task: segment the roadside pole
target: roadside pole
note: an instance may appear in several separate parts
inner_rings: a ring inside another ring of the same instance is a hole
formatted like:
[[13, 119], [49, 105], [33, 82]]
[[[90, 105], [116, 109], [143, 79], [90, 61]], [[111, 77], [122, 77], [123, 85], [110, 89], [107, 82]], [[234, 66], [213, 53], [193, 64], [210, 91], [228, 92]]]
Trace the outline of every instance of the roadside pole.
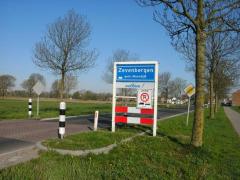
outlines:
[[157, 115], [158, 99], [158, 63], [155, 63], [155, 78], [154, 93], [154, 115], [153, 130], [153, 136], [156, 136], [157, 132]]
[[34, 92], [38, 95], [37, 102], [37, 116], [36, 116], [38, 119], [39, 115], [39, 97], [42, 92], [44, 88], [44, 86], [39, 80], [34, 86], [33, 88]]
[[38, 94], [37, 103], [37, 118], [39, 115], [39, 96]]
[[113, 75], [113, 89], [112, 104], [112, 132], [115, 132], [115, 116], [116, 100], [116, 62], [114, 62]]
[[98, 123], [99, 111], [95, 111], [94, 124], [94, 131], [97, 131]]
[[187, 118], [186, 125], [188, 126], [189, 117], [190, 107], [190, 101], [191, 97], [189, 97], [188, 103], [188, 107]]

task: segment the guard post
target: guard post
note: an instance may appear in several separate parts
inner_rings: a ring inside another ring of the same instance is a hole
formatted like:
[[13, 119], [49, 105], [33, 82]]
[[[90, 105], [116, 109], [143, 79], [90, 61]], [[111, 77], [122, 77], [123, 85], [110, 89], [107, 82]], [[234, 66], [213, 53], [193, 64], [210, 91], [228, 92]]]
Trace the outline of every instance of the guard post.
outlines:
[[99, 111], [95, 111], [94, 122], [94, 131], [97, 131], [98, 123]]
[[32, 100], [31, 97], [28, 101], [28, 115], [30, 119], [32, 115]]
[[[115, 62], [113, 70], [113, 86], [112, 109], [112, 132], [115, 132], [116, 123], [128, 123], [137, 124], [152, 125], [153, 129], [153, 136], [156, 136], [157, 124], [157, 110], [158, 88], [158, 61], [134, 61], [132, 62]], [[123, 99], [137, 99], [137, 103], [136, 107], [121, 106], [117, 106], [116, 102], [118, 98]], [[124, 89], [122, 88], [131, 89], [135, 89], [138, 95], [134, 96], [117, 96], [117, 89]], [[126, 114], [135, 114], [142, 117], [131, 116], [131, 117]], [[152, 117], [145, 117], [146, 115]], [[118, 115], [123, 114], [125, 115]]]
[[65, 132], [65, 114], [66, 106], [65, 102], [60, 102], [60, 106], [59, 117], [59, 122], [58, 137], [61, 139], [63, 139]]

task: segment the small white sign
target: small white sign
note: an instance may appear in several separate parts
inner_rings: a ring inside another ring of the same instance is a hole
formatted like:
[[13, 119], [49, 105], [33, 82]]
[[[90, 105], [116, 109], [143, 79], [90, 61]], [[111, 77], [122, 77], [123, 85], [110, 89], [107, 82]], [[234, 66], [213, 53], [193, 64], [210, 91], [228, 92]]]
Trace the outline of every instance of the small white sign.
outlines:
[[39, 81], [34, 85], [33, 89], [35, 93], [39, 96], [42, 92], [44, 89], [44, 85]]
[[144, 108], [151, 109], [152, 107], [152, 89], [140, 89], [142, 90], [138, 90], [137, 106], [139, 108]]
[[122, 88], [137, 89], [154, 89], [154, 83], [150, 82], [117, 82], [116, 84], [116, 88]]

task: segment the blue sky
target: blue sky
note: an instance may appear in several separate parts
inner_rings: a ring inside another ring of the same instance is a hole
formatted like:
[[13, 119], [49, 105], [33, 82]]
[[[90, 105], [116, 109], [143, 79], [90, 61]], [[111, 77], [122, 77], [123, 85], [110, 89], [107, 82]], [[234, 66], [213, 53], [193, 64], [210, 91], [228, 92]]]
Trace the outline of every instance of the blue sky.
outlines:
[[159, 71], [163, 72], [167, 71], [171, 72], [173, 77], [180, 77], [187, 80], [190, 84], [194, 82], [194, 78], [193, 73], [185, 72], [185, 62], [180, 54], [176, 52], [170, 44], [170, 40], [165, 30], [157, 23], [153, 21], [152, 16], [153, 8], [145, 8], [139, 7], [134, 0], [104, 0], [102, 1], [96, 0], [8, 0], [0, 0], [0, 74], [13, 74], [17, 79], [17, 88], [20, 88], [20, 83], [32, 73], [37, 72], [44, 75], [47, 80], [48, 86], [47, 91], [52, 81], [59, 78], [46, 70], [40, 69], [34, 65], [32, 61], [34, 44], [42, 38], [46, 31], [46, 26], [55, 21], [58, 17], [63, 16], [70, 10], [73, 9], [80, 14], [86, 16], [91, 25], [92, 29], [90, 48], [96, 48], [99, 53], [96, 66], [87, 72], [79, 74], [79, 85], [77, 90], [86, 89], [98, 92], [111, 92], [111, 85], [107, 85], [102, 79], [102, 75], [105, 69], [108, 57], [112, 55], [113, 51], [117, 49], [125, 49], [138, 55], [141, 60], [156, 60], [160, 62]]

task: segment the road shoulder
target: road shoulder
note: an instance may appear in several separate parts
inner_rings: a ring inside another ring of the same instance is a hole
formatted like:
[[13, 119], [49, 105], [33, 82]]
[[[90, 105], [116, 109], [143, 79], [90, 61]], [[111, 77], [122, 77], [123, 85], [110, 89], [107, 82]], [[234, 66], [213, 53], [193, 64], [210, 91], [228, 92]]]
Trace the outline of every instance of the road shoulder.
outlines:
[[0, 157], [0, 169], [6, 168], [14, 165], [28, 161], [35, 158], [39, 157], [38, 150], [35, 145], [34, 146], [30, 146], [26, 148], [19, 149], [15, 151], [12, 151], [8, 153], [1, 154]]

